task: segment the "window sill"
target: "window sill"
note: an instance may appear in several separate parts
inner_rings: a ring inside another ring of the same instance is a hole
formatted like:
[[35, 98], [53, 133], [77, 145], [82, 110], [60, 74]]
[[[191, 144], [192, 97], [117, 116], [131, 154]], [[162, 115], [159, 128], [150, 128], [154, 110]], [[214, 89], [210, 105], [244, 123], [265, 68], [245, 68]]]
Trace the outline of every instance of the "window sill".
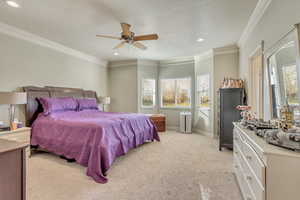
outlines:
[[208, 107], [197, 107], [197, 110], [208, 111], [210, 111], [212, 109]]
[[141, 109], [145, 109], [150, 110], [157, 109], [154, 107], [141, 107]]
[[160, 109], [165, 110], [192, 110], [192, 108], [190, 107], [160, 107]]

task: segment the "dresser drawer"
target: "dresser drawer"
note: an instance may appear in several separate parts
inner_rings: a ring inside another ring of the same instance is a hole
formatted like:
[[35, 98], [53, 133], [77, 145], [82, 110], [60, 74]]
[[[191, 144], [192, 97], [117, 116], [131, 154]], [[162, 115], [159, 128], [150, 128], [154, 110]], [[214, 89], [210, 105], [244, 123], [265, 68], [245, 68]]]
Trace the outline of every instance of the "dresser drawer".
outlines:
[[165, 121], [157, 120], [152, 120], [152, 121], [157, 129], [157, 131], [161, 132], [165, 132], [166, 130], [166, 125]]
[[[261, 159], [259, 160], [264, 160], [265, 156], [264, 158], [264, 153], [262, 149], [254, 142], [252, 141], [254, 140], [250, 139], [248, 135], [244, 133], [243, 134], [239, 128], [236, 128], [239, 133], [240, 137], [241, 137], [243, 142], [245, 142], [252, 147], [252, 148], [258, 156]], [[254, 134], [256, 133], [251, 133]], [[242, 149], [243, 151], [243, 148]]]
[[253, 194], [256, 198], [256, 200], [265, 200], [265, 190], [260, 184], [256, 178], [251, 172], [251, 170], [250, 172], [249, 170], [245, 172], [245, 178], [247, 183], [250, 187]]
[[252, 193], [250, 188], [246, 181], [243, 170], [242, 168], [239, 160], [238, 157], [235, 157], [234, 160], [234, 172], [236, 176], [240, 189], [242, 193], [243, 197], [244, 200], [256, 200], [256, 199]]
[[264, 188], [265, 186], [265, 179], [266, 167], [258, 155], [250, 145], [246, 142], [245, 141], [242, 149], [243, 153], [243, 154], [247, 162], [262, 185]]
[[243, 170], [245, 179], [251, 190], [253, 195], [256, 197], [256, 200], [265, 200], [265, 189], [263, 185], [262, 185], [245, 159], [243, 155], [241, 155], [241, 166]]
[[234, 144], [240, 145], [238, 146], [241, 147], [242, 147], [243, 141], [243, 139], [240, 133], [238, 132], [240, 131], [235, 128], [234, 131], [234, 135], [233, 140], [234, 138]]
[[243, 173], [244, 179], [250, 189], [252, 196], [254, 196], [256, 200], [265, 200], [265, 190], [264, 186], [263, 186], [255, 175], [253, 171], [250, 167], [245, 158], [240, 148], [239, 148], [236, 143], [234, 146], [234, 153], [235, 163], [239, 163], [240, 168]]

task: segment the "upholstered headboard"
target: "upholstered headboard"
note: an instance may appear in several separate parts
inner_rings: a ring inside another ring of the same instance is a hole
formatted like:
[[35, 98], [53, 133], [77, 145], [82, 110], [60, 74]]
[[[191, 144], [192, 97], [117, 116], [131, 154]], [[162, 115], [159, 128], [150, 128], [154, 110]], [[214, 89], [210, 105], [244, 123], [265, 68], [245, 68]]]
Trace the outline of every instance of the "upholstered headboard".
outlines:
[[57, 87], [49, 86], [43, 87], [29, 86], [25, 86], [27, 87], [23, 87], [24, 92], [28, 93], [27, 94], [27, 101], [25, 119], [26, 117], [26, 126], [31, 126], [35, 119], [37, 118], [38, 114], [42, 112], [43, 110], [41, 106], [37, 100], [37, 98], [42, 97], [64, 97], [85, 98], [95, 98], [98, 102], [97, 93], [94, 91], [89, 90], [85, 90], [78, 88], [73, 88]]

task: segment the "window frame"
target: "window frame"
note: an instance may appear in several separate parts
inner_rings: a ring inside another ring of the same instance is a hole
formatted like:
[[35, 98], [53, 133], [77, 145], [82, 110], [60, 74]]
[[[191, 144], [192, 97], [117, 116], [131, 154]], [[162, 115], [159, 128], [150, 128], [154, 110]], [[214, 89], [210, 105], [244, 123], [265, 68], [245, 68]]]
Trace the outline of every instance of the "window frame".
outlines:
[[[160, 108], [165, 109], [191, 109], [192, 107], [192, 78], [190, 77], [185, 77], [181, 78], [161, 78], [159, 83], [160, 83], [159, 87], [160, 91]], [[165, 80], [174, 80], [175, 82], [175, 106], [163, 106], [163, 96], [162, 81]], [[177, 101], [177, 96], [178, 98], [177, 91], [177, 80], [189, 80], [190, 82], [190, 86], [188, 94], [189, 94], [190, 103], [189, 106], [178, 106]]]
[[[211, 110], [211, 74], [209, 73], [205, 73], [201, 74], [198, 74], [196, 77], [196, 91], [195, 89], [196, 96], [196, 100], [195, 105], [196, 103], [196, 108], [202, 110]], [[208, 95], [208, 107], [204, 107], [199, 105], [200, 99], [200, 93], [205, 91], [199, 90], [199, 80], [201, 76], [208, 76], [208, 87], [207, 91]]]
[[[156, 89], [157, 82], [155, 78], [144, 78], [140, 81], [142, 81], [141, 86], [141, 108], [146, 109], [152, 109], [156, 107], [156, 93], [157, 87]], [[153, 96], [153, 105], [151, 106], [147, 106], [143, 104], [144, 90], [144, 82], [145, 80], [149, 80], [154, 81]]]

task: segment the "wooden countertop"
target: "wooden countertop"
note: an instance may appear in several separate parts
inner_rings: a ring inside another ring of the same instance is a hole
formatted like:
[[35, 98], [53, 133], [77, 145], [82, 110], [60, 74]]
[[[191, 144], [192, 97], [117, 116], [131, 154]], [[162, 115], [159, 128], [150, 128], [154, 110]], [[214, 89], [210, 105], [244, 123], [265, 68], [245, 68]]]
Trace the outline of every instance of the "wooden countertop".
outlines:
[[20, 143], [16, 142], [3, 139], [0, 139], [0, 153], [3, 153], [17, 149], [24, 148], [28, 146], [28, 144]]
[[145, 114], [146, 116], [151, 117], [165, 117], [165, 115], [163, 114]]
[[25, 131], [29, 131], [32, 129], [28, 127], [22, 127], [24, 128], [19, 128], [15, 130], [11, 131], [0, 131], [0, 135], [11, 134], [12, 134]]

